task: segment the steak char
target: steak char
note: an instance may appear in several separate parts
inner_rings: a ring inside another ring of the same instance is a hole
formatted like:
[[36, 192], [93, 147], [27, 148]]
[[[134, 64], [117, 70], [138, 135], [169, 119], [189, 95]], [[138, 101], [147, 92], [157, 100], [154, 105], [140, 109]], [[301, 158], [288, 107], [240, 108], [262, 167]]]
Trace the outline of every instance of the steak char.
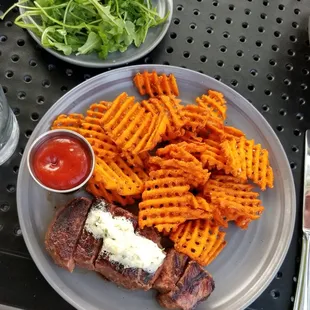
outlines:
[[65, 206], [58, 210], [46, 233], [45, 240], [46, 249], [55, 261], [55, 263], [71, 272], [74, 270], [75, 264], [73, 257], [77, 243], [81, 235], [88, 212], [91, 205], [91, 200], [84, 198], [79, 198], [71, 201]]
[[168, 309], [172, 309], [191, 310], [195, 308], [198, 303], [207, 299], [214, 289], [215, 285], [213, 279], [210, 274], [201, 267], [198, 263], [194, 261], [190, 261], [187, 265], [185, 270], [183, 274], [176, 284], [173, 290], [167, 293], [159, 293], [157, 297], [159, 304], [163, 307]]

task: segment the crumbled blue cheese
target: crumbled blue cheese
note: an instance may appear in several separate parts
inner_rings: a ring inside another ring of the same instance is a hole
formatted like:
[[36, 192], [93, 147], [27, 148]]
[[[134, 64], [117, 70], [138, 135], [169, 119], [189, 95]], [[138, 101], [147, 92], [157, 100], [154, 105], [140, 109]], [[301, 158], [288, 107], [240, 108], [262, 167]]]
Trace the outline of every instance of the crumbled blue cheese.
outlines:
[[156, 243], [142, 236], [135, 234], [132, 222], [124, 217], [114, 217], [103, 207], [94, 208], [90, 211], [85, 224], [85, 229], [92, 234], [97, 239], [103, 238], [103, 244], [101, 252], [107, 254], [111, 262], [117, 262], [121, 264], [126, 268], [140, 268], [150, 273], [154, 273], [158, 269], [165, 259], [165, 253], [160, 249]]

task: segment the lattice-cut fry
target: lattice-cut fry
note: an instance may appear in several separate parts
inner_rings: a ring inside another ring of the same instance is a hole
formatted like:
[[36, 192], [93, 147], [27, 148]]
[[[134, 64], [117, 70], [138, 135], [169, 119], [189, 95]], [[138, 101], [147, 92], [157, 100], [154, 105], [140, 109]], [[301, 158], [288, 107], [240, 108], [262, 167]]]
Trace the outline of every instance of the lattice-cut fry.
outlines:
[[59, 129], [65, 129], [74, 131], [79, 132], [79, 130], [84, 119], [84, 117], [82, 114], [72, 113], [72, 114], [65, 115], [67, 114], [60, 114], [54, 121], [51, 127], [52, 130]]
[[264, 209], [264, 208], [261, 204], [261, 200], [257, 198], [260, 196], [257, 192], [253, 192], [253, 186], [238, 178], [231, 176], [215, 175], [205, 184], [203, 193], [205, 198], [206, 197], [210, 200], [212, 204], [217, 206], [214, 216], [214, 220], [220, 225], [227, 226], [227, 221], [235, 221], [240, 226], [246, 227], [250, 220], [254, 220], [259, 218]]
[[203, 95], [200, 97], [196, 97], [196, 101], [199, 107], [201, 107], [208, 111], [212, 116], [217, 118], [223, 121], [226, 119], [226, 113], [227, 109], [226, 102], [222, 94], [218, 92], [210, 90], [209, 90], [207, 95]]
[[96, 156], [103, 159], [108, 158], [113, 158], [117, 156], [117, 147], [112, 144], [106, 142], [102, 140], [100, 140], [96, 138], [87, 138], [86, 136], [86, 140], [89, 142], [93, 149]]
[[163, 113], [159, 113], [159, 115], [152, 115], [151, 113], [147, 113], [143, 107], [136, 103], [134, 103], [134, 97], [129, 97], [124, 93], [117, 97], [101, 119], [101, 125], [109, 136], [115, 143], [120, 148], [124, 151], [129, 151], [133, 154], [138, 154], [154, 148], [158, 142], [160, 142], [166, 130], [168, 121], [167, 116]]
[[100, 103], [95, 103], [90, 106], [86, 113], [85, 122], [89, 123], [90, 124], [96, 124], [100, 126], [100, 121], [103, 116], [108, 109], [111, 104], [110, 102], [102, 101], [98, 102]]
[[94, 178], [92, 178], [88, 183], [86, 189], [89, 192], [96, 197], [104, 198], [105, 199], [110, 203], [118, 203], [122, 206], [130, 205], [134, 203], [135, 201], [133, 197], [134, 196], [123, 196], [119, 195], [116, 191], [106, 190], [103, 184], [104, 183], [99, 183], [94, 180]]
[[144, 152], [137, 155], [135, 155], [127, 151], [125, 151], [121, 153], [121, 156], [130, 166], [135, 167], [141, 167], [141, 168], [145, 167], [148, 161], [149, 156], [148, 152]]
[[230, 126], [225, 126], [224, 128], [225, 138], [229, 140], [232, 139], [238, 139], [246, 136], [245, 135], [241, 130], [240, 130], [234, 127]]
[[182, 127], [184, 126], [184, 121], [181, 114], [182, 107], [180, 104], [180, 100], [172, 96], [168, 97], [169, 96], [160, 96], [156, 98], [151, 98], [147, 100], [142, 101], [141, 105], [149, 112], [156, 116], [161, 113], [163, 113], [168, 116], [168, 121], [166, 131], [163, 137], [163, 140], [171, 140], [184, 135], [185, 131]]
[[259, 185], [262, 190], [265, 190], [267, 186], [271, 188], [273, 187], [273, 171], [269, 164], [268, 153], [267, 149], [262, 149], [260, 144], [254, 145], [254, 140], [247, 140], [242, 136], [239, 140], [233, 139], [224, 141], [221, 145], [221, 148], [225, 157], [227, 161], [227, 165], [231, 168], [231, 172], [233, 175], [243, 179], [251, 179], [255, 184]]
[[168, 77], [166, 74], [158, 75], [155, 71], [151, 72], [145, 72], [143, 73], [137, 73], [134, 78], [134, 83], [138, 90], [141, 95], [149, 95], [150, 97], [154, 97], [162, 95], [173, 96], [171, 95], [178, 96], [179, 92], [176, 80], [173, 74], [170, 74]]
[[209, 111], [202, 107], [201, 107], [194, 105], [188, 105], [183, 107], [182, 112], [182, 116], [185, 120], [185, 124], [184, 127], [188, 130], [195, 132], [200, 129], [203, 129], [206, 125], [209, 119], [210, 119], [210, 115]]
[[169, 142], [172, 143], [179, 143], [183, 142], [192, 143], [201, 143], [203, 142], [203, 138], [198, 136], [197, 137], [197, 133], [194, 133], [190, 131], [185, 131], [184, 135], [181, 136]]
[[174, 246], [176, 250], [187, 255], [191, 258], [199, 263], [200, 265], [205, 266], [209, 264], [220, 252], [224, 247], [226, 243], [224, 240], [225, 232], [220, 231], [218, 226], [214, 226], [211, 221], [207, 220], [197, 219], [199, 220], [188, 221], [180, 225], [179, 226], [176, 231], [171, 233], [170, 236], [171, 240], [174, 241]]
[[124, 196], [140, 194], [143, 190], [143, 182], [138, 176], [127, 164], [124, 160], [117, 156], [116, 158], [103, 160], [96, 156], [96, 164], [94, 172], [94, 178], [95, 182], [103, 183], [104, 187], [110, 190], [115, 190], [119, 194]]
[[162, 233], [166, 236], [168, 236], [171, 232], [175, 232], [177, 229], [179, 225], [177, 224], [159, 224], [154, 227], [158, 230], [158, 231]]

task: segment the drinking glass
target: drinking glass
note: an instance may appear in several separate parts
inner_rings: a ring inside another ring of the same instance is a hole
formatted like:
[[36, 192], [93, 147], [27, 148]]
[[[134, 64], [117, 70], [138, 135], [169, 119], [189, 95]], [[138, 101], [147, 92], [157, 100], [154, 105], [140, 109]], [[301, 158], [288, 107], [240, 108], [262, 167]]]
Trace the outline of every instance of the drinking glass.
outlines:
[[8, 104], [5, 96], [2, 89], [0, 84], [0, 166], [11, 157], [15, 150], [17, 146], [19, 138], [19, 127], [16, 118]]

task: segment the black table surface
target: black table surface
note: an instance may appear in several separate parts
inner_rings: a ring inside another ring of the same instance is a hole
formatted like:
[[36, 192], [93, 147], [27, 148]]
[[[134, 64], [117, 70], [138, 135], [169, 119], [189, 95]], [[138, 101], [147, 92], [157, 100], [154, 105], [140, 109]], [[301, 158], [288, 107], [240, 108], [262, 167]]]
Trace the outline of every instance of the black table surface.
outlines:
[[[310, 125], [310, 51], [307, 26], [310, 13], [310, 4], [307, 0], [174, 0], [173, 20], [166, 36], [156, 49], [137, 63], [156, 63], [186, 67], [212, 76], [230, 86], [247, 98], [263, 115], [273, 128], [281, 141], [288, 157], [295, 181], [297, 200], [297, 215], [294, 235], [286, 258], [276, 277], [264, 292], [248, 309], [281, 310], [292, 309], [299, 266], [301, 239], [301, 210], [303, 175], [304, 132]], [[0, 303], [26, 309], [72, 309], [49, 285], [37, 269], [26, 248], [18, 222], [15, 193], [18, 170], [22, 154], [28, 139], [39, 120], [57, 99], [80, 82], [105, 70], [99, 70], [75, 67], [59, 60], [50, 55], [34, 42], [27, 32], [15, 26], [13, 22], [18, 13], [15, 9], [4, 21], [0, 21], [0, 82], [19, 123], [21, 132], [17, 150], [10, 160], [0, 167]], [[0, 0], [0, 10], [4, 11], [14, 1]]]

